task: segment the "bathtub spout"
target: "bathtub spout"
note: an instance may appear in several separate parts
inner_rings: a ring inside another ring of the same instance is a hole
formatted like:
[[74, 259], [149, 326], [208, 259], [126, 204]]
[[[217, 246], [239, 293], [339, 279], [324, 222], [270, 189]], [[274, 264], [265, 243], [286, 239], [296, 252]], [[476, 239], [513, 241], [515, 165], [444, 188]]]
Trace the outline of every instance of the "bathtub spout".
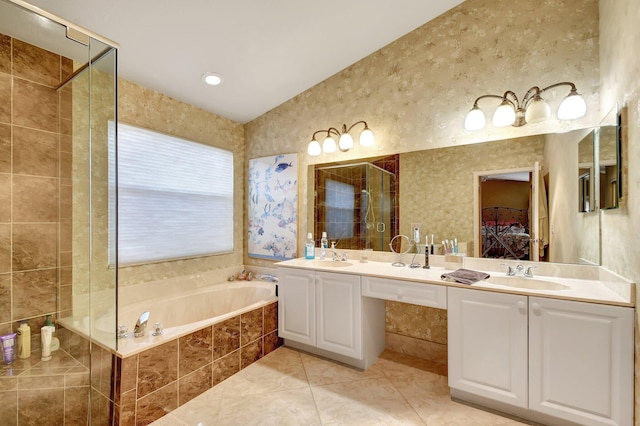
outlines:
[[140, 316], [136, 323], [134, 330], [134, 336], [136, 337], [140, 337], [144, 336], [148, 320], [150, 315], [149, 311], [144, 311]]

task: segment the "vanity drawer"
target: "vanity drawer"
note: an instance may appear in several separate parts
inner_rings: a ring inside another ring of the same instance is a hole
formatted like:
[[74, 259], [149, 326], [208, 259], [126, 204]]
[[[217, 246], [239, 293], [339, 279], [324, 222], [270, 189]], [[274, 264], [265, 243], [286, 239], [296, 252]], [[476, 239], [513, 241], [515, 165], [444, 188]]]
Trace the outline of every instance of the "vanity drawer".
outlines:
[[442, 309], [446, 309], [447, 305], [446, 286], [441, 286], [429, 284], [424, 284], [380, 278], [362, 276], [362, 296], [395, 301], [438, 308]]

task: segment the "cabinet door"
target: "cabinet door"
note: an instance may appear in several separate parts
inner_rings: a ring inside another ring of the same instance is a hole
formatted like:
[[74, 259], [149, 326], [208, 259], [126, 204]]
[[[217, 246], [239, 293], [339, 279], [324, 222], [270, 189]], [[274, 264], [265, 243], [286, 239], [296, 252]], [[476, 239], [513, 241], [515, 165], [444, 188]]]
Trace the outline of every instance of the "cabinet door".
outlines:
[[633, 417], [633, 340], [633, 309], [588, 303], [530, 297], [530, 409], [585, 425], [631, 425]]
[[315, 312], [315, 280], [313, 271], [284, 268], [279, 268], [278, 273], [279, 278], [278, 291], [278, 336], [284, 338], [315, 346], [316, 342]]
[[362, 326], [360, 282], [360, 276], [343, 274], [316, 272], [317, 347], [326, 350], [358, 359], [362, 359]]
[[527, 359], [527, 296], [515, 295], [449, 287], [448, 292], [448, 353], [449, 387], [516, 406], [526, 408], [528, 400]]

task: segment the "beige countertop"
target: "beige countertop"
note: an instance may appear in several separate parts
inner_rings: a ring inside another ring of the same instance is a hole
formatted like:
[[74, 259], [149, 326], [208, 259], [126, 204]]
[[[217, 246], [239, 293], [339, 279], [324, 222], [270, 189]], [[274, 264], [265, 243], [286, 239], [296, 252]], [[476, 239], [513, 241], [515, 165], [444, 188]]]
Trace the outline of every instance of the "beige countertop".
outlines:
[[[299, 258], [276, 263], [277, 267], [302, 268], [318, 271], [349, 274], [372, 277], [385, 278], [420, 283], [441, 285], [526, 295], [631, 307], [635, 305], [635, 284], [622, 281], [617, 281], [569, 277], [537, 275], [532, 278], [518, 277], [507, 277], [508, 280], [515, 278], [517, 285], [537, 284], [548, 285], [554, 287], [552, 283], [556, 283], [560, 289], [541, 289], [517, 287], [492, 283], [490, 278], [497, 277], [506, 277], [504, 272], [485, 270], [492, 276], [486, 280], [469, 285], [445, 281], [441, 278], [442, 274], [453, 271], [440, 266], [432, 266], [428, 269], [391, 266], [391, 262], [370, 261], [362, 263], [357, 260], [339, 261]], [[536, 282], [526, 282], [530, 280]]]

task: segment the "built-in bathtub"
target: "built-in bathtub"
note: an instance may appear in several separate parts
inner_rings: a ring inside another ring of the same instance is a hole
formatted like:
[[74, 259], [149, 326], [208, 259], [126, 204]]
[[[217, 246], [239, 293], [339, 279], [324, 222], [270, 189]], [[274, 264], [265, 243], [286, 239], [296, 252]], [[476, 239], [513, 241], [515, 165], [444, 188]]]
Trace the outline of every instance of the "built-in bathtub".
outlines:
[[[91, 356], [105, 365], [105, 377], [112, 383], [100, 385], [113, 403], [116, 424], [142, 423], [147, 424], [181, 405], [277, 348], [283, 343], [277, 336], [277, 307], [276, 284], [266, 281], [238, 281], [209, 284], [204, 281], [172, 279], [123, 289], [119, 293], [118, 323], [127, 326], [129, 334], [126, 338], [117, 339], [115, 351], [113, 347], [116, 324], [113, 308], [107, 308], [91, 322], [84, 317], [70, 317], [59, 320], [60, 325], [86, 338], [90, 323], [92, 340], [102, 346], [101, 355]], [[140, 313], [150, 311], [145, 337], [133, 337], [133, 329]], [[163, 334], [153, 336], [155, 322], [163, 322]], [[107, 374], [112, 365], [116, 374]]]

